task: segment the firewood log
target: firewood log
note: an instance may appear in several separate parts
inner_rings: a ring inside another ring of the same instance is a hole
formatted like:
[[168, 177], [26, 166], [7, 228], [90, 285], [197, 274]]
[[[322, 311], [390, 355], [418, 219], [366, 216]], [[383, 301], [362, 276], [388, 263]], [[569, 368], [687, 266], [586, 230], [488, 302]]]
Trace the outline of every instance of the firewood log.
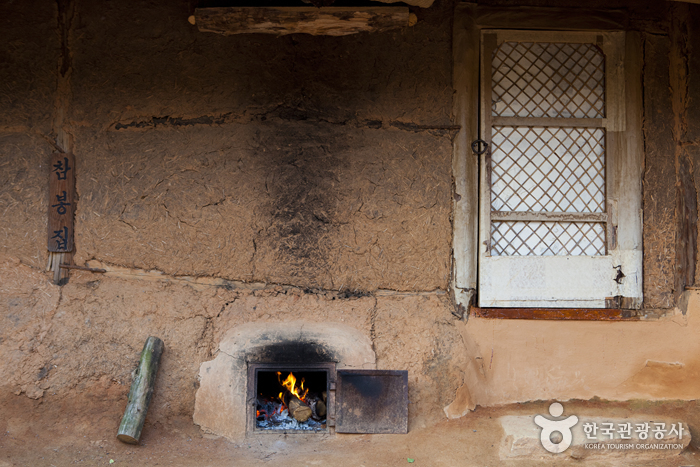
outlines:
[[317, 416], [320, 418], [324, 418], [326, 415], [327, 409], [325, 404], [322, 400], [318, 400], [315, 407]]
[[312, 415], [312, 411], [310, 407], [288, 391], [284, 391], [283, 396], [283, 402], [287, 407], [291, 416], [300, 422], [304, 422], [308, 420]]
[[312, 418], [317, 421], [323, 420], [326, 416], [327, 409], [326, 405], [323, 400], [323, 396], [321, 393], [309, 392], [305, 398], [306, 403], [312, 410]]
[[140, 360], [128, 397], [128, 403], [118, 431], [117, 439], [123, 442], [131, 444], [137, 444], [143, 427], [153, 391], [160, 358], [164, 350], [164, 344], [161, 339], [152, 336], [147, 339], [141, 354]]

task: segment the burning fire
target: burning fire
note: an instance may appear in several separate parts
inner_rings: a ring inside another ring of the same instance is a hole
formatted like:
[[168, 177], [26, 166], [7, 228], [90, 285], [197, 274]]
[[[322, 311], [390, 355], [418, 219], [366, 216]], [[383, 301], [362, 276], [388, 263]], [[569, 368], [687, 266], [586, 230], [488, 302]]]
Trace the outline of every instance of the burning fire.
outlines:
[[[305, 399], [308, 393], [308, 388], [304, 389], [304, 378], [301, 379], [300, 387], [298, 389], [296, 385], [297, 380], [291, 371], [284, 381], [281, 381], [281, 372], [277, 372], [279, 382], [283, 386], [292, 394], [301, 400], [305, 402]], [[282, 393], [280, 393], [280, 399], [282, 399]]]

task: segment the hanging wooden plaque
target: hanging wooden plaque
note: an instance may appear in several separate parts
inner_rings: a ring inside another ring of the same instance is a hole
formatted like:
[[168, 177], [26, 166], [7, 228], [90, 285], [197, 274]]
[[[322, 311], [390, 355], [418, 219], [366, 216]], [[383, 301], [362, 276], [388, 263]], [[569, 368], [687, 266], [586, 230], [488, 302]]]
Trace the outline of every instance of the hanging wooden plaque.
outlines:
[[63, 153], [54, 153], [51, 158], [50, 169], [48, 215], [48, 251], [53, 252], [69, 252], [73, 250], [73, 220], [75, 204], [74, 198], [75, 174], [75, 162], [73, 154]]

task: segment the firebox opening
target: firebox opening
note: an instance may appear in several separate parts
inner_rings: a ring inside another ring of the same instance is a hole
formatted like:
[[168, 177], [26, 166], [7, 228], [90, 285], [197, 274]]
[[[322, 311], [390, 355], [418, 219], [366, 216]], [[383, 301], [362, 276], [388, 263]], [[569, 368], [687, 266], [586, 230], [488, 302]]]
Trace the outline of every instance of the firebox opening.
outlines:
[[327, 427], [328, 385], [328, 371], [320, 370], [258, 369], [256, 373], [255, 388], [256, 401], [255, 406], [255, 430], [274, 430], [325, 431]]

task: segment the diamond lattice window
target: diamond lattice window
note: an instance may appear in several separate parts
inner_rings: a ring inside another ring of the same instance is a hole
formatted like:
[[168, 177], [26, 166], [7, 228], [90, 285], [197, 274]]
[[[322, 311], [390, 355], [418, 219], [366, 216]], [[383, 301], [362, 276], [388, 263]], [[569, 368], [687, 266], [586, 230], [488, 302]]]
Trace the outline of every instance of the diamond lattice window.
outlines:
[[[474, 150], [486, 149], [481, 155], [457, 159], [453, 169], [456, 179], [454, 248], [455, 266], [455, 298], [466, 307], [475, 299], [485, 316], [523, 316], [519, 308], [553, 309], [640, 308], [643, 300], [642, 287], [641, 182], [643, 163], [641, 100], [642, 96], [643, 38], [637, 33], [621, 31], [555, 31], [481, 28], [478, 67], [473, 47], [465, 57], [462, 90], [479, 89], [478, 117], [467, 122], [456, 149], [468, 140]], [[468, 109], [476, 110], [467, 90], [458, 101]], [[478, 201], [464, 194], [478, 192]]]
[[605, 208], [605, 135], [603, 130], [598, 128], [558, 128], [493, 126], [492, 135], [492, 176], [491, 207], [493, 211], [587, 212], [603, 212]]
[[491, 226], [492, 244], [492, 254], [498, 255], [519, 256], [535, 255], [540, 256], [563, 255], [584, 255], [593, 256], [605, 254], [605, 231], [602, 223], [564, 222], [493, 222]]
[[[605, 130], [592, 122], [590, 126], [566, 126], [566, 119], [599, 119], [605, 117], [605, 89], [604, 56], [598, 47], [588, 43], [503, 42], [492, 54], [492, 117], [515, 117], [519, 125], [492, 125], [491, 132], [490, 181], [491, 185], [491, 211], [501, 216], [493, 216], [491, 231], [491, 256], [550, 255], [575, 255], [594, 256], [606, 254], [605, 223], [589, 221], [574, 222], [560, 221], [546, 222], [536, 219], [542, 213], [563, 214], [568, 213], [593, 214], [606, 212]], [[501, 217], [508, 213], [531, 213], [532, 219], [525, 221], [507, 221]], [[552, 118], [552, 126], [527, 126], [528, 118]]]
[[604, 118], [604, 55], [594, 44], [504, 42], [494, 53], [492, 69], [493, 116]]

